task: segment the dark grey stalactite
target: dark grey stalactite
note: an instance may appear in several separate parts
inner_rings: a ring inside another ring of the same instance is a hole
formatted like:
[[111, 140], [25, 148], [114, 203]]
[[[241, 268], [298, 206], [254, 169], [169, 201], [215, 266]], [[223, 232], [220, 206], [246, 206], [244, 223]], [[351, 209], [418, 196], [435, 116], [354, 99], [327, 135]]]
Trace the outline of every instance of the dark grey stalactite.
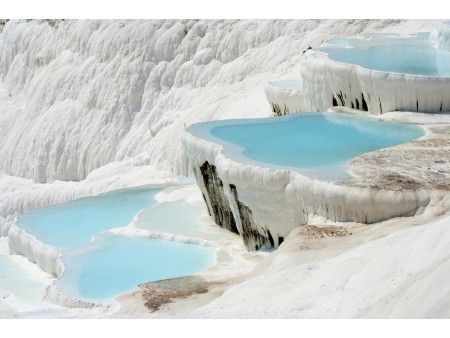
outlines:
[[333, 94], [332, 102], [332, 106], [338, 106], [337, 100], [336, 99], [334, 95]]
[[283, 115], [281, 113], [281, 109], [278, 104], [271, 103], [273, 104], [270, 105], [272, 105], [272, 109], [273, 113], [274, 113], [278, 116], [279, 116]]
[[267, 230], [267, 233], [269, 241], [272, 247], [274, 247], [274, 240], [269, 230]]
[[[215, 166], [206, 161], [200, 168], [201, 173], [206, 191], [205, 201], [208, 198], [209, 204], [207, 202], [208, 210], [211, 216], [213, 216], [215, 221], [219, 226], [224, 227], [233, 232], [238, 233], [235, 220], [224, 192], [223, 184], [217, 173]], [[213, 210], [209, 210], [209, 205], [210, 204]]]
[[368, 107], [365, 99], [363, 93], [361, 93], [362, 103], [362, 108], [364, 111], [368, 111]]
[[250, 249], [258, 250], [264, 245], [270, 247], [274, 247], [273, 243], [269, 239], [260, 234], [255, 223], [254, 223], [252, 211], [249, 207], [244, 204], [239, 200], [236, 185], [230, 184], [229, 186], [238, 207], [239, 215], [241, 221], [242, 227], [242, 231], [241, 235], [243, 239], [245, 245]]
[[343, 94], [341, 91], [339, 95], [338, 93], [337, 95], [340, 101], [342, 106], [345, 106], [345, 101], [343, 95]]

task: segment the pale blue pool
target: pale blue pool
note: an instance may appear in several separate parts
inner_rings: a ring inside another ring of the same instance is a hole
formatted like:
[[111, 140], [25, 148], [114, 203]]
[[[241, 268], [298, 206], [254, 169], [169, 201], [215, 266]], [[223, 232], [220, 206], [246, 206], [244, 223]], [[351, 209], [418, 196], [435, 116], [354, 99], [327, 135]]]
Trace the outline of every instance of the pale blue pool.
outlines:
[[65, 271], [61, 278], [56, 282], [57, 289], [70, 296], [90, 300], [103, 300], [111, 298], [131, 289], [141, 283], [197, 274], [215, 263], [215, 248], [196, 245], [186, 244], [170, 241], [112, 235], [97, 240], [86, 248], [81, 248], [69, 251], [63, 255], [62, 260], [65, 266]]
[[450, 52], [438, 49], [437, 46], [430, 41], [425, 39], [421, 34], [416, 37], [406, 38], [384, 38], [362, 39], [332, 39], [318, 49], [327, 53], [330, 59], [340, 62], [358, 65], [368, 69], [386, 72], [402, 73], [409, 74], [427, 76], [438, 76], [443, 77], [450, 76]]
[[209, 216], [205, 205], [194, 203], [196, 204], [183, 201], [177, 201], [175, 202], [164, 202], [156, 205], [150, 208], [147, 208], [140, 212], [135, 222], [135, 226], [144, 229], [157, 232], [175, 234], [187, 236], [204, 237], [210, 227], [202, 221], [202, 218]]
[[420, 126], [406, 124], [382, 122], [371, 118], [346, 114], [324, 113], [303, 113], [288, 116], [265, 119], [254, 119], [219, 121], [214, 121], [193, 125], [186, 130], [195, 135], [223, 145], [225, 155], [240, 162], [281, 169], [291, 169], [306, 173], [311, 176], [328, 179], [341, 178], [346, 169], [347, 162], [361, 154], [379, 149], [404, 143], [418, 138], [424, 135], [424, 131]]
[[[138, 218], [137, 214], [143, 211], [137, 226], [155, 232], [174, 234], [182, 234], [187, 237], [200, 233], [203, 226], [199, 218], [205, 215], [205, 207], [181, 201], [159, 203], [154, 196], [163, 189], [134, 188], [117, 191], [46, 208], [36, 209], [19, 217], [17, 225], [32, 234], [43, 243], [63, 249], [61, 259], [64, 264], [64, 273], [55, 283], [58, 289], [69, 297], [90, 300], [101, 300], [108, 299], [130, 290], [140, 283], [195, 274], [215, 264], [215, 249], [204, 245], [185, 244], [180, 242], [121, 235], [104, 232], [112, 228], [126, 226]], [[96, 235], [95, 240], [91, 242], [91, 238]]]
[[281, 81], [277, 81], [269, 82], [270, 85], [278, 87], [283, 88], [294, 90], [300, 90], [303, 88], [302, 83], [301, 81], [297, 80], [279, 80]]
[[89, 243], [92, 236], [99, 233], [115, 227], [125, 226], [132, 222], [135, 215], [141, 210], [157, 203], [155, 196], [162, 189], [152, 189], [136, 188], [112, 192], [94, 197], [80, 199], [72, 202], [39, 209], [35, 209], [25, 214], [19, 216], [17, 222], [18, 226], [34, 236], [39, 240], [48, 245], [64, 249], [68, 249], [78, 247]]

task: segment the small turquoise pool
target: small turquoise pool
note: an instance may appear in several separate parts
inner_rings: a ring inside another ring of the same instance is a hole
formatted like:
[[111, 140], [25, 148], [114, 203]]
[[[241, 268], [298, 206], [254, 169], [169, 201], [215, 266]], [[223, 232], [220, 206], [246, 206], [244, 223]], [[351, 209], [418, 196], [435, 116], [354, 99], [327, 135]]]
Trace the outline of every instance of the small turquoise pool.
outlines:
[[56, 283], [58, 289], [69, 296], [88, 300], [107, 300], [133, 288], [138, 284], [148, 282], [183, 276], [193, 275], [215, 264], [215, 248], [170, 241], [112, 235], [97, 240], [87, 248], [76, 249], [66, 253], [62, 258], [65, 268], [64, 274]]
[[80, 199], [72, 202], [34, 210], [19, 216], [17, 222], [18, 226], [34, 236], [42, 242], [48, 245], [64, 249], [69, 249], [88, 244], [92, 236], [99, 233], [115, 227], [125, 226], [132, 222], [136, 214], [141, 210], [147, 207], [157, 204], [155, 196], [162, 189], [151, 189], [137, 188], [112, 192], [93, 197]]
[[379, 71], [409, 74], [427, 76], [439, 76], [443, 77], [450, 76], [450, 52], [438, 49], [435, 44], [419, 35], [418, 37], [402, 38], [383, 38], [361, 39], [335, 39], [328, 41], [319, 50], [327, 53], [330, 59], [340, 62], [358, 65], [365, 68]]
[[346, 165], [353, 158], [364, 153], [414, 140], [424, 135], [424, 130], [418, 126], [406, 124], [382, 122], [371, 118], [346, 114], [324, 113], [304, 113], [288, 116], [265, 119], [254, 119], [219, 121], [206, 122], [191, 126], [187, 130], [195, 135], [215, 142], [224, 145], [224, 154], [229, 157], [241, 162], [283, 169], [291, 169], [307, 173], [316, 177], [334, 179], [341, 171], [345, 171]]

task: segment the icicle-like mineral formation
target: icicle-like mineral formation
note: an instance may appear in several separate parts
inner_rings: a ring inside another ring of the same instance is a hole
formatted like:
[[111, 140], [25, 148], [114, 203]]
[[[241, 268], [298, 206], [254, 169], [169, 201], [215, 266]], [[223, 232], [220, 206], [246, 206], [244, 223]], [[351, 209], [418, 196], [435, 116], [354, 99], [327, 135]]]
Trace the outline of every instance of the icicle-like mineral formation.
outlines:
[[208, 207], [209, 212], [215, 219], [217, 224], [230, 230], [239, 232], [248, 248], [252, 250], [257, 250], [263, 247], [277, 247], [294, 228], [313, 222], [318, 219], [345, 222], [372, 223], [403, 215], [414, 214], [419, 207], [426, 206], [430, 201], [429, 191], [420, 190], [399, 190], [395, 191], [373, 188], [341, 185], [329, 182], [312, 179], [294, 171], [272, 169], [238, 162], [225, 157], [222, 153], [222, 146], [198, 137], [186, 131], [183, 137], [183, 147], [188, 155], [199, 186]]

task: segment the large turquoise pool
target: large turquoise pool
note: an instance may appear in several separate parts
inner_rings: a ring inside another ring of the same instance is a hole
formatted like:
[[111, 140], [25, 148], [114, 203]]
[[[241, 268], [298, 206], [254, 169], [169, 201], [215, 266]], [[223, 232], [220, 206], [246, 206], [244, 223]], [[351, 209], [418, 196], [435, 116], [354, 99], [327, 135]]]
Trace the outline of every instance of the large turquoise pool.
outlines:
[[209, 247], [187, 244], [171, 241], [112, 235], [98, 240], [89, 247], [75, 250], [66, 253], [62, 258], [65, 267], [65, 271], [61, 278], [56, 282], [58, 289], [64, 293], [73, 297], [91, 300], [105, 300], [116, 296], [142, 283], [196, 274], [209, 267], [215, 263], [215, 250]]
[[216, 121], [197, 124], [187, 128], [189, 132], [224, 146], [224, 155], [241, 162], [282, 169], [293, 169], [313, 175], [320, 173], [321, 178], [333, 178], [337, 172], [344, 171], [347, 163], [356, 156], [364, 153], [414, 140], [424, 135], [424, 130], [418, 126], [406, 124], [382, 122], [371, 118], [347, 114], [325, 113], [304, 113], [288, 116], [265, 119], [255, 119]]
[[330, 59], [340, 62], [358, 65], [368, 69], [386, 72], [402, 73], [409, 74], [427, 76], [436, 76], [445, 77], [450, 76], [450, 52], [438, 49], [436, 44], [421, 37], [399, 38], [389, 38], [355, 39], [334, 39], [329, 41], [318, 49], [328, 54]]

